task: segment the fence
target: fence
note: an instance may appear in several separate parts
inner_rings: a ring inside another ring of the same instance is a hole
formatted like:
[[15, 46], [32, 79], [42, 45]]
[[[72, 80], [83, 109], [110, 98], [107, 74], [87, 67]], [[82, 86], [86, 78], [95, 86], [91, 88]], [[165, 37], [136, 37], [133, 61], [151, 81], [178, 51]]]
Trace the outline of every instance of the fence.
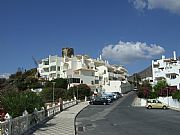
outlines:
[[58, 103], [58, 105], [55, 105], [51, 107], [47, 106], [47, 109], [41, 108], [43, 109], [39, 111], [35, 108], [34, 112], [31, 114], [27, 114], [29, 113], [25, 110], [22, 116], [12, 119], [10, 115], [8, 114], [6, 114], [5, 121], [1, 122], [0, 123], [0, 135], [20, 135], [24, 133], [28, 130], [47, 119], [50, 118], [59, 113], [63, 110], [64, 110], [77, 104], [77, 101], [75, 100], [71, 101], [68, 101], [64, 102], [63, 100], [63, 104]]

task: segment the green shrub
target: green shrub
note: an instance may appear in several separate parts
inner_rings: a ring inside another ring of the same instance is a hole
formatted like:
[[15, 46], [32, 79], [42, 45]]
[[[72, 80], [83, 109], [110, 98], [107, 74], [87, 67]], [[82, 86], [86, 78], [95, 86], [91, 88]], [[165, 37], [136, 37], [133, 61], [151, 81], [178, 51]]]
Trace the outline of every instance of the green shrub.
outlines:
[[148, 98], [151, 99], [156, 99], [158, 96], [156, 92], [150, 92]]
[[28, 91], [19, 93], [15, 92], [9, 92], [5, 94], [1, 97], [1, 103], [3, 107], [6, 111], [7, 112], [14, 118], [14, 117], [21, 116], [24, 111], [26, 110], [29, 112], [27, 113], [32, 113], [36, 107], [39, 111], [41, 108], [42, 107], [44, 107], [44, 103], [41, 98], [41, 97], [36, 94], [36, 93]]
[[91, 90], [89, 86], [85, 84], [82, 84], [72, 87], [68, 90], [69, 92], [68, 91], [68, 96], [72, 98], [74, 94], [76, 96], [77, 98], [78, 99], [82, 100], [85, 99], [85, 95], [87, 97], [91, 96], [93, 92]]
[[176, 92], [172, 94], [172, 98], [175, 99], [180, 100], [180, 91], [176, 91]]
[[[42, 97], [43, 101], [47, 103], [48, 102], [53, 102], [53, 88], [45, 88], [38, 94]], [[58, 101], [59, 98], [66, 99], [67, 99], [67, 90], [62, 88], [54, 88], [54, 101]]]

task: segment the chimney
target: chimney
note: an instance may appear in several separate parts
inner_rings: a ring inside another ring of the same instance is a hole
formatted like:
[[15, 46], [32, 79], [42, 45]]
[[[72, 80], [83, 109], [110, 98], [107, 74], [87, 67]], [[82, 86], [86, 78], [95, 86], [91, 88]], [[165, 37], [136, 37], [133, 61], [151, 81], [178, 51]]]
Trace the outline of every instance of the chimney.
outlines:
[[82, 55], [81, 63], [84, 64], [84, 56]]
[[100, 60], [102, 60], [102, 56], [100, 54]]
[[162, 55], [162, 59], [165, 59], [165, 57], [166, 56]]
[[176, 52], [174, 50], [173, 53], [174, 60], [176, 60]]

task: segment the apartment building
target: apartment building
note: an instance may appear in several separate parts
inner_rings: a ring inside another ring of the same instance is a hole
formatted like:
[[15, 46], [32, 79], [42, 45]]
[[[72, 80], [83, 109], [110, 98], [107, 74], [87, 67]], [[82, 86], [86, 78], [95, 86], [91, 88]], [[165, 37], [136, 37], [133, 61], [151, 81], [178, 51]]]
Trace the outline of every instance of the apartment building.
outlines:
[[52, 80], [58, 78], [66, 78], [69, 80], [70, 86], [69, 84], [70, 87], [75, 85], [82, 84], [87, 84], [92, 90], [97, 91], [103, 92], [106, 91], [116, 91], [121, 92], [121, 90], [120, 85], [122, 81], [126, 82], [127, 80], [127, 73], [128, 71], [122, 66], [114, 65], [110, 65], [108, 61], [104, 60], [102, 60], [101, 56], [101, 54], [99, 58], [95, 59], [88, 57], [90, 56], [84, 55], [74, 55], [74, 50], [71, 48], [63, 48], [62, 51], [62, 57], [49, 55], [49, 57], [41, 60], [39, 64], [37, 69], [40, 74], [41, 77], [46, 79], [48, 80]]
[[158, 80], [166, 79], [165, 80], [167, 81], [168, 85], [172, 86], [176, 86], [178, 90], [179, 88], [180, 90], [180, 59], [176, 57], [176, 53], [175, 50], [173, 53], [173, 57], [171, 58], [165, 58], [164, 54], [161, 59], [156, 60], [152, 60], [152, 66], [153, 80], [153, 84], [156, 84]]

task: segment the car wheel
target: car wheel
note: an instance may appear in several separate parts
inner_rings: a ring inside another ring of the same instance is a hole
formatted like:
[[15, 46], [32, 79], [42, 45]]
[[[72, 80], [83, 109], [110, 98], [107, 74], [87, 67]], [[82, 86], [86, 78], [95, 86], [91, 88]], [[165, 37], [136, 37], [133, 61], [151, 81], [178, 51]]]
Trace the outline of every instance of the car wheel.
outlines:
[[152, 105], [151, 107], [150, 105], [146, 108], [151, 109], [152, 109]]
[[103, 104], [104, 105], [106, 105], [105, 101]]
[[165, 106], [163, 106], [164, 111], [166, 109], [168, 108]]

